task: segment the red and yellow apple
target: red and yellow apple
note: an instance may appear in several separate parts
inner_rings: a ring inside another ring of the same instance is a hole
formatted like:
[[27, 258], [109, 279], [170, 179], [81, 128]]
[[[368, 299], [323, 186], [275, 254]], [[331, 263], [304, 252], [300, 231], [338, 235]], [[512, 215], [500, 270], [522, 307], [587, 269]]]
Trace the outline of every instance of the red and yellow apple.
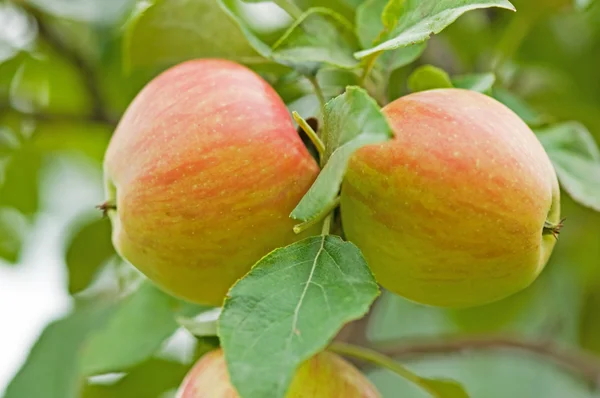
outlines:
[[[364, 375], [350, 364], [335, 354], [327, 352], [322, 352], [302, 364], [297, 370], [285, 398], [380, 398], [380, 394]], [[219, 349], [204, 355], [189, 372], [178, 391], [177, 398], [239, 398], [238, 394], [230, 382], [223, 351]]]
[[362, 250], [379, 283], [389, 290], [416, 302], [443, 307], [465, 307], [484, 304], [504, 298], [530, 285], [544, 268], [555, 243], [555, 237], [545, 232], [545, 225], [559, 224], [559, 188], [554, 169], [546, 153], [532, 131], [516, 114], [492, 98], [472, 91], [456, 89], [440, 89], [410, 94], [391, 103], [382, 109], [395, 134], [394, 140], [359, 149], [350, 159], [341, 194], [341, 215], [346, 236]]
[[304, 146], [280, 97], [262, 78], [247, 68], [230, 61], [207, 59], [186, 62], [169, 69], [150, 82], [132, 102], [119, 124], [107, 150], [104, 166], [107, 201], [105, 205], [113, 224], [113, 243], [119, 253], [157, 284], [174, 295], [195, 303], [220, 305], [228, 289], [262, 257], [275, 248], [286, 245], [300, 238], [292, 230], [294, 223], [288, 216], [318, 175], [319, 168]]

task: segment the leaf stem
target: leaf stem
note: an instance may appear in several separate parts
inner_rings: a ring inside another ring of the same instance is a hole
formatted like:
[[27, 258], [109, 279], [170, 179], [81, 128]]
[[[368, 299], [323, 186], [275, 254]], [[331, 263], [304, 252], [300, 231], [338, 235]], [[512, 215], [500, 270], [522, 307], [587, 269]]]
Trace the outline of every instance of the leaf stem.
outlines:
[[321, 112], [324, 116], [325, 104], [326, 106], [326, 101], [325, 97], [316, 77], [317, 76], [310, 76], [312, 77], [307, 77], [307, 78], [313, 87], [314, 89], [315, 94], [320, 104]]
[[344, 343], [334, 342], [327, 349], [331, 351], [346, 356], [350, 356], [362, 360], [370, 362], [384, 368], [388, 369], [407, 380], [419, 386], [433, 395], [431, 396], [436, 396], [436, 391], [432, 390], [423, 378], [422, 378], [398, 363], [391, 358], [377, 351], [367, 348]]
[[331, 225], [333, 216], [333, 213], [329, 213], [326, 217], [323, 224], [322, 231], [322, 235], [324, 236], [329, 235], [331, 229]]
[[314, 145], [318, 152], [320, 157], [322, 157], [325, 150], [325, 145], [321, 140], [318, 135], [306, 121], [306, 120], [299, 115], [295, 110], [292, 113], [293, 118], [300, 127], [307, 135]]
[[295, 19], [299, 19], [299, 18], [303, 13], [301, 9], [291, 0], [273, 0], [276, 5], [277, 5], [285, 11], [292, 17]]
[[293, 227], [293, 231], [298, 234], [315, 225], [325, 218], [325, 221], [323, 227], [324, 231], [327, 223], [327, 234], [329, 231], [331, 223], [331, 219], [328, 220], [330, 213], [339, 205], [340, 201], [339, 195], [333, 202], [326, 207], [316, 216], [311, 219], [304, 222], [296, 225]]

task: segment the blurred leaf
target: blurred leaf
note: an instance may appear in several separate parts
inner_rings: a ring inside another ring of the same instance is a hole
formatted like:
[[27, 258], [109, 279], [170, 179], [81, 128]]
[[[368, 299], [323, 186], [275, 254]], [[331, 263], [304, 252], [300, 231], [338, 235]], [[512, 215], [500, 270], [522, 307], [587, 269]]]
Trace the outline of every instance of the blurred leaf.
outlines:
[[583, 313], [580, 331], [580, 341], [582, 348], [593, 352], [597, 355], [600, 355], [600, 293], [596, 287], [588, 296], [583, 309]]
[[48, 13], [62, 18], [98, 24], [108, 24], [113, 23], [124, 16], [125, 12], [131, 8], [135, 0], [79, 0], [75, 1], [69, 0], [24, 0]]
[[[471, 398], [528, 398], [533, 397], [556, 398], [591, 398], [587, 385], [547, 360], [543, 360], [527, 353], [518, 354], [499, 351], [465, 353], [448, 356], [425, 357], [411, 362], [408, 366], [412, 371], [429, 378], [452, 378], [462, 384]], [[367, 374], [384, 397], [432, 398], [431, 396], [387, 370], [376, 370]]]
[[3, 182], [0, 186], [0, 206], [12, 207], [27, 215], [32, 215], [37, 212], [39, 203], [39, 175], [42, 164], [42, 157], [40, 152], [29, 143], [25, 142], [18, 150], [13, 153], [6, 166]]
[[520, 98], [506, 90], [500, 87], [496, 87], [493, 91], [493, 97], [511, 109], [526, 123], [531, 126], [538, 126], [546, 122], [547, 118], [533, 109], [524, 101]]
[[579, 10], [584, 10], [591, 6], [594, 0], [574, 0], [576, 8]]
[[148, 66], [152, 67], [172, 65], [188, 59], [214, 57], [230, 59], [245, 64], [261, 63], [266, 61], [251, 46], [239, 27], [215, 0], [139, 0], [125, 28], [124, 44], [125, 64], [133, 68]]
[[15, 4], [10, 2], [2, 2], [0, 5], [0, 63], [7, 61], [16, 55], [21, 51], [30, 51], [36, 36], [37, 31], [35, 21], [22, 9]]
[[261, 259], [244, 278], [237, 282], [229, 292], [219, 323], [219, 332], [232, 382], [242, 396], [264, 396], [279, 398], [284, 396], [296, 368], [303, 362], [324, 348], [346, 322], [359, 318], [367, 312], [370, 305], [378, 294], [378, 288], [362, 255], [357, 247], [334, 236], [319, 236], [305, 239], [284, 248], [277, 249]]
[[43, 121], [37, 123], [32, 141], [35, 147], [43, 153], [65, 152], [82, 154], [99, 163], [103, 162], [104, 155], [112, 133], [112, 127], [104, 124], [90, 122], [64, 121]]
[[70, 315], [49, 325], [43, 332], [33, 347], [25, 363], [6, 389], [5, 398], [43, 397], [48, 398], [78, 398], [81, 385], [83, 381], [78, 368], [80, 350], [84, 344], [90, 332], [100, 325], [109, 317], [113, 307], [105, 303], [97, 302], [77, 309]]
[[483, 93], [487, 94], [491, 94], [492, 88], [495, 82], [495, 75], [492, 73], [483, 73], [479, 74], [471, 74], [465, 75], [453, 76], [451, 80], [454, 87], [466, 89]]
[[181, 383], [190, 367], [180, 363], [159, 359], [151, 359], [134, 368], [130, 372], [117, 382], [109, 385], [95, 384], [87, 384], [84, 389], [81, 396], [83, 398], [132, 398], [137, 397], [152, 398], [159, 397], [164, 393], [168, 391], [177, 389]]
[[83, 77], [78, 69], [59, 54], [45, 45], [40, 45], [34, 57], [33, 55], [24, 57], [11, 82], [10, 91], [10, 103], [13, 108], [24, 113], [45, 113], [62, 116], [67, 115], [75, 115], [80, 116], [92, 114], [92, 101]]
[[329, 159], [314, 183], [291, 214], [292, 218], [304, 221], [316, 218], [324, 209], [329, 208], [335, 201], [341, 185], [350, 156], [358, 149], [364, 145], [387, 141], [393, 136], [392, 131], [377, 104], [364, 90], [357, 87], [348, 87], [345, 93], [333, 99], [327, 103], [324, 113], [324, 132], [326, 150], [325, 159]]
[[0, 258], [10, 263], [15, 263], [19, 258], [27, 229], [27, 224], [23, 216], [15, 210], [10, 208], [0, 208]]
[[214, 309], [203, 312], [193, 317], [178, 316], [176, 319], [178, 324], [182, 326], [195, 336], [217, 336], [217, 322], [221, 312], [221, 308], [214, 308]]
[[358, 52], [355, 56], [362, 58], [375, 53], [419, 43], [427, 40], [432, 34], [436, 34], [452, 23], [461, 15], [470, 10], [492, 7], [497, 7], [515, 10], [508, 0], [406, 0], [404, 7], [393, 8], [395, 7], [386, 8], [387, 13], [396, 13], [394, 14], [381, 16], [386, 20], [398, 19], [395, 27], [387, 36], [387, 40], [369, 49]]
[[426, 43], [422, 43], [413, 45], [396, 49], [397, 50], [388, 51], [384, 53], [377, 59], [377, 63], [382, 66], [388, 75], [395, 70], [411, 63], [421, 56], [426, 47]]
[[408, 87], [413, 92], [423, 91], [440, 88], [449, 88], [453, 87], [452, 83], [448, 74], [444, 70], [431, 65], [423, 65], [413, 71], [408, 80]]
[[111, 225], [109, 219], [101, 216], [100, 212], [97, 212], [95, 219], [79, 227], [74, 233], [67, 245], [65, 260], [69, 274], [69, 284], [68, 288], [70, 294], [75, 294], [86, 288], [102, 265], [106, 263], [110, 258], [116, 254], [111, 241]]
[[581, 124], [574, 122], [567, 122], [537, 131], [539, 138], [553, 163], [562, 186], [576, 201], [595, 210], [600, 212], [600, 151], [587, 129]]
[[431, 379], [421, 378], [423, 383], [428, 386], [433, 397], [440, 398], [469, 398], [469, 396], [461, 385], [457, 382], [452, 380], [436, 379]]
[[175, 332], [178, 327], [174, 313], [181, 304], [174, 298], [161, 291], [149, 282], [144, 282], [136, 291], [118, 304], [106, 325], [93, 333], [88, 341], [82, 349], [82, 373], [86, 375], [93, 375], [119, 371], [123, 371], [147, 359], [155, 353], [165, 340]]
[[367, 0], [362, 2], [356, 11], [356, 32], [361, 44], [362, 48], [367, 48], [375, 44], [376, 40], [384, 28], [382, 20], [382, 15], [385, 8], [388, 3], [388, 0]]

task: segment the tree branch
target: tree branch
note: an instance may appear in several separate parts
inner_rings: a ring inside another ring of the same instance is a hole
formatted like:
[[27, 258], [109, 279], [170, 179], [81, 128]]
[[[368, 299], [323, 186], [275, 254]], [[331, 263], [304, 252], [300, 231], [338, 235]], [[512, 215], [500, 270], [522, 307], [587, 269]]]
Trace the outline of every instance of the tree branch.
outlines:
[[380, 344], [374, 348], [384, 354], [400, 360], [408, 360], [431, 356], [485, 350], [517, 350], [535, 354], [551, 360], [556, 364], [570, 371], [583, 377], [595, 387], [600, 388], [600, 360], [592, 355], [573, 348], [568, 348], [550, 340], [527, 339], [510, 336], [471, 336], [451, 337], [439, 340], [419, 340], [402, 344]]

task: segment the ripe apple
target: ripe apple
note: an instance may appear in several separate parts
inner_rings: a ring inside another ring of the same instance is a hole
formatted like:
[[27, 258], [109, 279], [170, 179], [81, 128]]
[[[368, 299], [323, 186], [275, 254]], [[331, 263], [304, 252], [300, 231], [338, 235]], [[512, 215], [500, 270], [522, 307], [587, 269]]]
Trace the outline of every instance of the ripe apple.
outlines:
[[553, 166], [535, 135], [517, 115], [496, 100], [476, 92], [458, 89], [441, 89], [410, 94], [391, 103], [382, 109], [396, 135], [392, 141], [362, 148], [351, 157], [341, 192], [341, 215], [346, 236], [362, 250], [379, 283], [391, 291], [417, 302], [444, 307], [468, 307], [492, 302], [513, 294], [532, 283], [545, 266], [555, 243], [554, 234], [559, 226], [559, 187]]
[[319, 168], [304, 146], [293, 125], [286, 107], [275, 91], [259, 76], [245, 67], [225, 60], [206, 59], [185, 62], [166, 71], [150, 82], [132, 102], [119, 124], [107, 150], [104, 164], [107, 201], [104, 206], [113, 223], [112, 239], [117, 251], [158, 285], [178, 297], [201, 304], [220, 305], [227, 291], [258, 260], [272, 250], [301, 238], [293, 233], [294, 222], [288, 216], [318, 175]]
[[[337, 355], [327, 352], [322, 352], [302, 364], [298, 369], [286, 394], [286, 398], [379, 398], [380, 394], [365, 376], [350, 364]], [[230, 382], [222, 350], [219, 349], [204, 355], [196, 364], [185, 378], [177, 394], [176, 398], [239, 398], [238, 394]]]

